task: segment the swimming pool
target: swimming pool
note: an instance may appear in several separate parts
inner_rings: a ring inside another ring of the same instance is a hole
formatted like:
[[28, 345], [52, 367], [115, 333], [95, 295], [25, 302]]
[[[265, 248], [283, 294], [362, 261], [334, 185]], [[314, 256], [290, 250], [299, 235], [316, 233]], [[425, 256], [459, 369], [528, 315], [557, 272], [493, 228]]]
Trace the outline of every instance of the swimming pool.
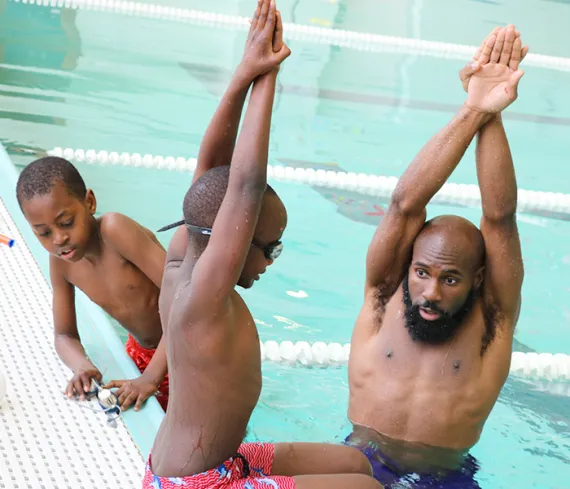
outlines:
[[[24, 5], [6, 0], [1, 19], [1, 137], [16, 164], [24, 165], [32, 159], [21, 152], [58, 146], [195, 157], [205, 128], [241, 52], [243, 32], [235, 29], [193, 25], [84, 10], [74, 11]], [[462, 66], [459, 60], [392, 52], [374, 53], [309, 42], [291, 41], [292, 55], [280, 73], [270, 148], [271, 161], [311, 167], [339, 165], [331, 169], [398, 176], [423, 143], [449, 119], [463, 97], [455, 72]], [[365, 251], [375, 227], [358, 220], [374, 221], [377, 216], [364, 216], [358, 204], [337, 206], [338, 193], [315, 190], [309, 186], [274, 183], [288, 208], [290, 220], [285, 237], [285, 252], [257, 286], [244, 294], [257, 320], [262, 340], [348, 341], [362, 298]], [[279, 3], [285, 22], [473, 45], [496, 23], [515, 22], [535, 53], [570, 57], [570, 35], [563, 28], [570, 12], [569, 2], [462, 1], [432, 2], [408, 1], [390, 5], [369, 1], [284, 0]], [[479, 479], [484, 488], [522, 487], [561, 488], [570, 477], [570, 412], [568, 399], [543, 392], [510, 378], [473, 453], [482, 463]], [[570, 100], [570, 72], [526, 66], [519, 99], [506, 118], [520, 188], [570, 193], [565, 155], [569, 152]], [[250, 437], [275, 440], [340, 440], [348, 433], [346, 369], [309, 370], [264, 364], [264, 388], [251, 425]], [[570, 223], [522, 215], [520, 225], [526, 271], [523, 310], [517, 333], [518, 348], [570, 354], [566, 278], [570, 263], [564, 244], [570, 234]], [[182, 199], [192, 176], [164, 170], [124, 167], [101, 167], [79, 163], [78, 168], [97, 195], [100, 211], [122, 211], [153, 229], [180, 217]], [[170, 0], [165, 4], [235, 15], [250, 15], [251, 2], [235, 1], [176, 3]], [[472, 150], [452, 177], [453, 182], [476, 183]], [[456, 208], [451, 211], [477, 221], [480, 211]], [[449, 213], [450, 207], [431, 206], [428, 214]], [[536, 11], [549, 20], [548, 30], [536, 21]], [[365, 211], [374, 211], [369, 198]], [[160, 238], [166, 246], [170, 232]], [[505, 454], [501, 463], [496, 454]]]

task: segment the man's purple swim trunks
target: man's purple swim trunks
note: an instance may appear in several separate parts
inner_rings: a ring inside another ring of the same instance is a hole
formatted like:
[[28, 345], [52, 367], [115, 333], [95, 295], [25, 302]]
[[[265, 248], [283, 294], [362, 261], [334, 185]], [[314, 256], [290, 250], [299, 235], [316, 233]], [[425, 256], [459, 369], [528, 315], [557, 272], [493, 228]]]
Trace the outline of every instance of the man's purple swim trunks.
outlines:
[[380, 444], [372, 442], [363, 443], [361, 437], [354, 437], [352, 433], [345, 439], [344, 444], [357, 448], [366, 455], [372, 466], [374, 478], [384, 485], [385, 489], [469, 489], [481, 489], [475, 479], [475, 475], [479, 468], [478, 461], [468, 454], [460, 468], [442, 473], [434, 474], [427, 474], [405, 473], [395, 470], [397, 463], [390, 463], [390, 459], [380, 451]]

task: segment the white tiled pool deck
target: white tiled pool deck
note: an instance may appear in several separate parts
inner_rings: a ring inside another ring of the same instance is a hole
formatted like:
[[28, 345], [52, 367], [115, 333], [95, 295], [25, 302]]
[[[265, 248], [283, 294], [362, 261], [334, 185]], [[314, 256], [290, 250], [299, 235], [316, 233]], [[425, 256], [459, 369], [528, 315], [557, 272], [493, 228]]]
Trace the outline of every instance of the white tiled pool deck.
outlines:
[[6, 397], [0, 407], [0, 489], [120, 488], [139, 488], [141, 484], [144, 467], [144, 459], [122, 420], [113, 428], [107, 426], [105, 416], [82, 409], [61, 394], [71, 373], [58, 358], [53, 345], [53, 330], [51, 308], [51, 290], [16, 224], [9, 213], [4, 201], [0, 197], [0, 233], [12, 237], [16, 242], [12, 249], [0, 244], [0, 369], [7, 378], [8, 386]]

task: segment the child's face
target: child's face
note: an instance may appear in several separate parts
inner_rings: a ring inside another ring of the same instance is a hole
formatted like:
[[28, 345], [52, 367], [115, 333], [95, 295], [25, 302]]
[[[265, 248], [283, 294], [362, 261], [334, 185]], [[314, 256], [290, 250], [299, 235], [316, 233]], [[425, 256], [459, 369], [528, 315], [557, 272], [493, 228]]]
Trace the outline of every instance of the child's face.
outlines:
[[238, 285], [244, 288], [250, 288], [273, 262], [273, 260], [267, 258], [260, 246], [265, 246], [280, 240], [287, 224], [287, 214], [283, 203], [277, 196], [265, 194], [254, 237], [259, 246], [252, 245], [241, 275]]
[[94, 228], [92, 218], [96, 209], [96, 202], [93, 192], [89, 189], [83, 202], [69, 193], [63, 183], [57, 182], [48, 194], [35, 197], [23, 203], [22, 208], [24, 214], [43, 247], [51, 254], [70, 262], [77, 262], [82, 258], [91, 239]]

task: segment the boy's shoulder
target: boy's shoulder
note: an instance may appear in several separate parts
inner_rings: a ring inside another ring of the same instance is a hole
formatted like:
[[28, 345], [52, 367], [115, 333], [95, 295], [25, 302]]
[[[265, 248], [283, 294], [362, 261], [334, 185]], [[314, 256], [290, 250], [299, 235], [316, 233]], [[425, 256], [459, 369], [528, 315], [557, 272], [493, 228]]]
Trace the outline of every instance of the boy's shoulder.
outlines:
[[141, 227], [136, 221], [123, 214], [115, 212], [107, 212], [99, 217], [99, 227], [101, 234], [111, 238], [116, 235], [124, 232], [134, 227]]
[[110, 241], [113, 242], [127, 238], [134, 237], [139, 233], [143, 232], [156, 241], [154, 233], [131, 218], [123, 214], [115, 212], [109, 212], [102, 215], [99, 219], [99, 227], [101, 236]]
[[99, 219], [99, 226], [101, 237], [105, 242], [110, 243], [118, 250], [124, 249], [126, 244], [130, 243], [133, 244], [142, 240], [146, 242], [148, 238], [157, 245], [164, 251], [164, 248], [153, 232], [133, 219], [123, 214], [115, 212], [109, 212], [102, 215]]

